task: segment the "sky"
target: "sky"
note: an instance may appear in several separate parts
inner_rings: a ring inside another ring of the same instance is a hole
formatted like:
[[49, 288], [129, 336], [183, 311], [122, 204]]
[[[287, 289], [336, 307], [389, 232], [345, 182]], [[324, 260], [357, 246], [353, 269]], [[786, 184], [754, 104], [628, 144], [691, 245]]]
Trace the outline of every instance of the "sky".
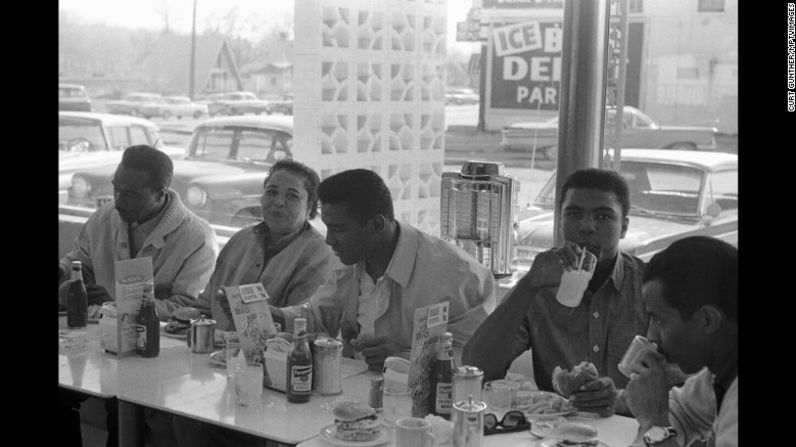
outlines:
[[[167, 13], [170, 30], [189, 34], [191, 28], [193, 0], [59, 0], [59, 8], [88, 23], [97, 23], [134, 29], [141, 28], [156, 30], [164, 29], [164, 12]], [[242, 23], [244, 17], [255, 17], [259, 23], [262, 17], [272, 21], [281, 22], [292, 16], [294, 0], [197, 0], [197, 31], [201, 32], [207, 23], [211, 23], [216, 19], [222, 17], [234, 7], [238, 7], [238, 15]], [[472, 5], [472, 0], [447, 0], [448, 14], [448, 48], [457, 50], [464, 53], [470, 53], [478, 50], [478, 44], [455, 41], [456, 29], [456, 21], [465, 21], [467, 13]]]

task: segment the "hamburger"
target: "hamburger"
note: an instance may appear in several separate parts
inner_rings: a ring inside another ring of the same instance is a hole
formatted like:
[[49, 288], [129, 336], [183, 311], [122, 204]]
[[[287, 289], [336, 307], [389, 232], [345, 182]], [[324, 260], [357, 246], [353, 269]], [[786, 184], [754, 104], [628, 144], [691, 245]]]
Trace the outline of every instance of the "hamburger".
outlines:
[[336, 430], [336, 437], [341, 440], [361, 442], [374, 440], [379, 436], [380, 428], [380, 424], [378, 420], [374, 409], [369, 405], [355, 401], [344, 401], [339, 403], [335, 406], [334, 411]]
[[598, 378], [599, 376], [596, 366], [589, 362], [584, 361], [573, 367], [571, 371], [563, 370], [560, 366], [556, 366], [553, 372], [552, 380], [554, 389], [563, 396], [567, 397], [577, 392], [582, 385]]
[[577, 446], [584, 447], [595, 447], [599, 445], [598, 432], [595, 428], [585, 424], [572, 422], [559, 424], [548, 436], [558, 440], [556, 447], [573, 447]]

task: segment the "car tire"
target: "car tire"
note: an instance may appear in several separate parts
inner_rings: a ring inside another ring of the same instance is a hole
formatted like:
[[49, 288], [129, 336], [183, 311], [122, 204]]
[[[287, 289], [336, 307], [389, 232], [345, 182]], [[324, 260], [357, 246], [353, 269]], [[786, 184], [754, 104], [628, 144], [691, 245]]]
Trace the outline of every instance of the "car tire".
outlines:
[[197, 111], [193, 113], [193, 117], [194, 119], [198, 119], [202, 116], [202, 112], [201, 111]]
[[161, 113], [161, 117], [164, 119], [168, 119], [171, 118], [172, 113], [170, 111], [166, 110]]
[[542, 147], [543, 156], [544, 154], [545, 158], [551, 161], [556, 161], [557, 159], [557, 146], [548, 146], [543, 148]]
[[668, 146], [668, 149], [677, 150], [697, 150], [697, 146], [695, 144], [688, 142], [679, 142]]

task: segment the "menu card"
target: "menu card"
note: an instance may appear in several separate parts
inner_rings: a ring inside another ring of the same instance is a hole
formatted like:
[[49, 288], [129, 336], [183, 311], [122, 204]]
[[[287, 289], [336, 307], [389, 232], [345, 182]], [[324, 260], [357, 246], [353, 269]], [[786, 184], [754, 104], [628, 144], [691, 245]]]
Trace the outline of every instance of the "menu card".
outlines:
[[137, 317], [143, 295], [143, 288], [146, 283], [154, 286], [152, 257], [142, 257], [115, 262], [115, 295], [116, 315], [109, 314], [106, 319], [104, 314], [101, 323], [102, 340], [106, 340], [105, 350], [115, 354], [119, 357], [124, 357], [135, 352], [137, 335], [136, 331]]
[[[276, 330], [273, 322], [268, 303], [269, 296], [261, 283], [253, 283], [236, 286], [225, 286], [224, 290], [227, 297], [234, 324], [241, 343], [241, 350], [248, 356], [254, 356], [263, 358], [267, 340], [276, 336]], [[271, 380], [266, 368], [264, 372], [264, 386], [271, 386]]]
[[416, 417], [424, 417], [430, 413], [433, 404], [432, 399], [430, 376], [431, 361], [436, 357], [438, 349], [438, 343], [441, 336], [446, 330], [449, 317], [449, 302], [444, 302], [415, 309], [412, 343], [412, 348], [410, 356], [409, 383], [413, 402], [412, 415]]

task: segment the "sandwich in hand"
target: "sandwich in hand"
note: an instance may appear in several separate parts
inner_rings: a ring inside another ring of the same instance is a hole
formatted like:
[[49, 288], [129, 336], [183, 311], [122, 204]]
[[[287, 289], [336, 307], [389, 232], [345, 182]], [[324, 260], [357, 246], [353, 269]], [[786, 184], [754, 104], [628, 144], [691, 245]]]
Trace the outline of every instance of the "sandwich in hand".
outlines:
[[563, 396], [568, 397], [579, 391], [580, 387], [586, 383], [599, 378], [599, 374], [595, 365], [589, 362], [584, 361], [573, 367], [571, 371], [566, 370], [562, 370], [560, 366], [556, 366], [553, 372], [552, 380], [554, 389]]
[[373, 408], [366, 404], [355, 401], [344, 401], [337, 404], [334, 409], [335, 422], [336, 426], [336, 437], [341, 440], [361, 442], [374, 440], [379, 436], [380, 428], [380, 424]]
[[549, 437], [558, 440], [556, 447], [573, 447], [577, 446], [586, 447], [595, 447], [599, 445], [598, 432], [595, 428], [585, 424], [572, 422], [567, 422], [559, 425], [550, 433]]

